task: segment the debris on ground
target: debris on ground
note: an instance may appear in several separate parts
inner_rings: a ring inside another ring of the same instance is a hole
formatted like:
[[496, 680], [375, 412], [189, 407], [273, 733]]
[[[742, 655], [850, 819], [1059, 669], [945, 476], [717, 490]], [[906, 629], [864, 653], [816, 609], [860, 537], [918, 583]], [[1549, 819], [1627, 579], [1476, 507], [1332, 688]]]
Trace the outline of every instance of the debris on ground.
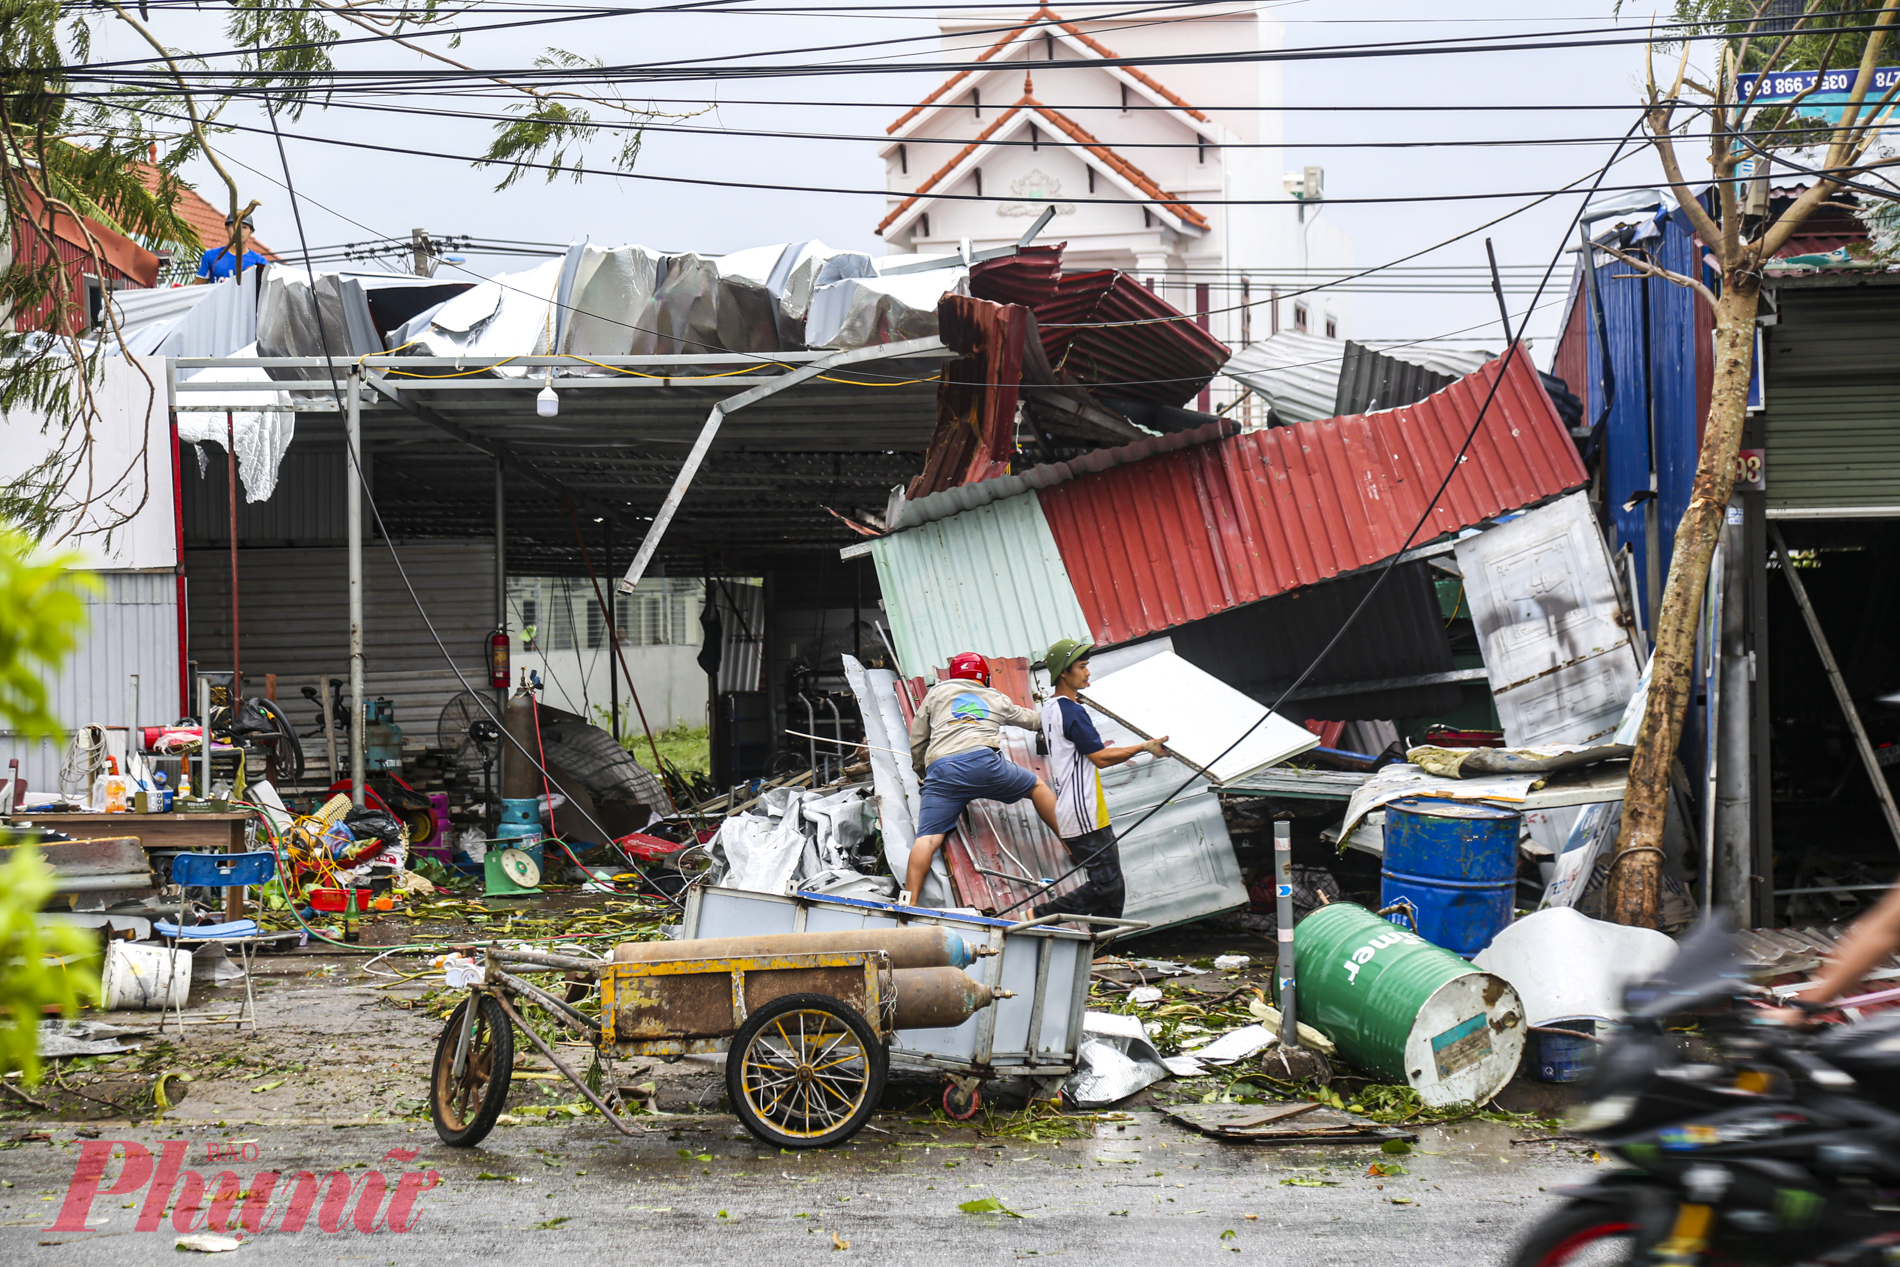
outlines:
[[1293, 1143], [1368, 1143], [1392, 1140], [1409, 1142], [1417, 1140], [1415, 1133], [1380, 1124], [1364, 1116], [1310, 1101], [1281, 1101], [1262, 1104], [1207, 1104], [1171, 1106], [1162, 1110], [1167, 1117], [1205, 1136], [1219, 1140], [1282, 1144]]

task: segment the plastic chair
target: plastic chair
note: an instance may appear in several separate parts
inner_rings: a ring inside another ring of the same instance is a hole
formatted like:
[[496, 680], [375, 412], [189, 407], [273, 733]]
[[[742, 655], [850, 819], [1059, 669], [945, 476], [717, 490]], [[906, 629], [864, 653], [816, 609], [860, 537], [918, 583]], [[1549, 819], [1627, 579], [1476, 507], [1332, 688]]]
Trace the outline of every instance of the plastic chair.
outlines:
[[[252, 983], [251, 960], [259, 927], [255, 920], [243, 919], [208, 925], [186, 925], [186, 887], [205, 887], [221, 889], [265, 884], [275, 876], [275, 855], [267, 850], [237, 854], [179, 854], [172, 860], [171, 881], [180, 886], [180, 909], [178, 922], [155, 922], [153, 931], [180, 947], [190, 943], [219, 942], [238, 946], [245, 971], [246, 1006], [236, 1023], [241, 1026], [247, 1011], [254, 1033], [258, 1028]], [[181, 1034], [185, 1025], [182, 1007], [179, 1014]]]

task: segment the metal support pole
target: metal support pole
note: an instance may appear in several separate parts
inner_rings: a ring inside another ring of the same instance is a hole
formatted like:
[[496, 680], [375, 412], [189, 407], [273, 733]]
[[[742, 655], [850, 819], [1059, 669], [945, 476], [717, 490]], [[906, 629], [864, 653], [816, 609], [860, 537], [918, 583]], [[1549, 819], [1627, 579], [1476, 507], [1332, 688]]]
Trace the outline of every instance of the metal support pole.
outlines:
[[202, 674], [198, 678], [198, 707], [201, 739], [200, 752], [200, 778], [196, 793], [199, 800], [210, 800], [212, 780], [211, 731], [209, 718], [210, 704], [210, 685], [208, 680]]
[[1900, 846], [1900, 810], [1866, 733], [1853, 700], [1801, 580], [1795, 570], [1779, 526], [1771, 521], [1769, 532], [1780, 560], [1784, 576], [1801, 611], [1829, 680], [1852, 734], [1856, 747], [1882, 806], [1887, 823], [1896, 843]]
[[233, 723], [235, 724], [237, 704], [241, 689], [239, 613], [238, 517], [238, 469], [235, 448], [234, 415], [227, 410], [227, 469], [231, 626]]
[[347, 383], [346, 443], [351, 469], [348, 473], [347, 524], [349, 627], [349, 672], [351, 696], [351, 727], [349, 737], [349, 757], [352, 803], [359, 809], [365, 804], [366, 704], [364, 694], [363, 557], [361, 416], [361, 372], [352, 366]]
[[1287, 1049], [1298, 1049], [1296, 983], [1290, 823], [1277, 820], [1274, 824], [1274, 858], [1277, 935], [1277, 971], [1281, 1017], [1280, 1043]]
[[[608, 645], [607, 662], [610, 692], [610, 710], [613, 737], [618, 744], [621, 740], [619, 673], [615, 672], [619, 653], [616, 616], [617, 594], [614, 602], [602, 602]], [[603, 572], [611, 576], [613, 568], [612, 558], [613, 536], [611, 522], [603, 522]]]
[[1713, 742], [1717, 750], [1714, 886], [1713, 904], [1728, 910], [1741, 928], [1759, 927], [1768, 922], [1752, 911], [1752, 813], [1751, 796], [1752, 770], [1749, 662], [1746, 643], [1747, 565], [1746, 533], [1740, 505], [1731, 505], [1722, 540], [1723, 594], [1719, 635], [1721, 652], [1718, 667], [1721, 706]]
[[[502, 459], [496, 458], [494, 470], [494, 537], [495, 559], [494, 572], [496, 629], [506, 634], [508, 627], [506, 576], [506, 528], [505, 467]], [[497, 719], [505, 710], [509, 688], [505, 684], [496, 691]]]

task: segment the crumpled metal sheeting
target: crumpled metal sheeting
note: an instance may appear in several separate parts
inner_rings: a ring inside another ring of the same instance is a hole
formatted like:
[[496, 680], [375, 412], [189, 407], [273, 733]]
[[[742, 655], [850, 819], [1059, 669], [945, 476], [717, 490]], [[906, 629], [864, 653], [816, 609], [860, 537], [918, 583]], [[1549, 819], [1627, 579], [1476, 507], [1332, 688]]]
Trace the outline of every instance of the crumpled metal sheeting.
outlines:
[[[547, 354], [556, 337], [557, 298], [566, 257], [550, 260], [524, 272], [501, 274], [413, 318], [388, 336], [389, 348], [405, 355], [437, 357], [536, 356]], [[499, 377], [520, 378], [544, 372], [522, 367], [498, 366], [489, 371]], [[319, 296], [325, 277], [319, 277]]]
[[775, 894], [789, 893], [807, 879], [835, 886], [852, 870], [848, 853], [850, 845], [861, 842], [868, 833], [872, 809], [861, 786], [823, 795], [801, 788], [774, 788], [761, 795], [759, 811], [727, 817], [707, 848], [714, 864], [707, 881], [714, 885]]
[[[609, 356], [630, 355], [637, 340], [653, 337], [635, 328], [635, 321], [649, 311], [660, 280], [663, 257], [648, 248], [630, 245], [608, 250], [590, 244], [584, 248], [576, 277], [562, 351], [582, 356]], [[590, 372], [583, 365], [578, 372]], [[604, 369], [594, 373], [612, 374]]]
[[[256, 315], [256, 355], [268, 357], [313, 357], [327, 354], [342, 359], [379, 353], [385, 350], [374, 336], [366, 305], [353, 321], [345, 306], [349, 300], [364, 304], [360, 289], [346, 297], [338, 273], [318, 273], [313, 284], [309, 272], [272, 264], [266, 268]], [[275, 369], [270, 376], [281, 379], [329, 379], [329, 370], [323, 367]]]
[[664, 814], [672, 804], [660, 779], [603, 729], [573, 714], [543, 706], [540, 712], [544, 761], [561, 767], [596, 800], [630, 799]]
[[[915, 838], [915, 826], [920, 807], [920, 785], [908, 756], [907, 720], [899, 700], [897, 674], [887, 669], [867, 669], [855, 657], [847, 655], [840, 657], [863, 720], [886, 859], [894, 875], [904, 875]], [[933, 862], [931, 878], [925, 882], [938, 890], [914, 896], [920, 906], [933, 899], [943, 906], [952, 902], [941, 853]]]
[[960, 267], [884, 277], [850, 277], [815, 288], [804, 334], [809, 347], [843, 350], [934, 336], [938, 333], [937, 304], [945, 293], [962, 293], [967, 285], [967, 271]]
[[1076, 1107], [1093, 1108], [1109, 1106], [1173, 1075], [1148, 1037], [1140, 1018], [1091, 1011], [1084, 1015], [1084, 1035], [1076, 1054], [1077, 1070], [1062, 1084], [1063, 1097]]
[[[205, 285], [110, 292], [126, 350], [135, 355], [160, 355], [170, 357], [221, 357], [257, 340], [258, 312], [258, 288], [253, 284], [218, 282]], [[117, 341], [108, 341], [109, 351], [118, 351]]]

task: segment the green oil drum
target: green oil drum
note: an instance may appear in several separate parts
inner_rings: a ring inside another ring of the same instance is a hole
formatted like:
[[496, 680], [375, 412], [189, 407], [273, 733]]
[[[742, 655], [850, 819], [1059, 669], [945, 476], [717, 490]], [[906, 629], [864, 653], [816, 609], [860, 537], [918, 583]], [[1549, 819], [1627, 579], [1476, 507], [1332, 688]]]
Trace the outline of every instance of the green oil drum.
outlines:
[[1331, 1038], [1345, 1059], [1362, 1069], [1412, 1085], [1429, 1107], [1484, 1102], [1496, 1095], [1515, 1073], [1524, 1043], [1523, 1008], [1514, 989], [1505, 981], [1352, 903], [1334, 902], [1304, 917], [1295, 928], [1295, 945], [1301, 1018]]

